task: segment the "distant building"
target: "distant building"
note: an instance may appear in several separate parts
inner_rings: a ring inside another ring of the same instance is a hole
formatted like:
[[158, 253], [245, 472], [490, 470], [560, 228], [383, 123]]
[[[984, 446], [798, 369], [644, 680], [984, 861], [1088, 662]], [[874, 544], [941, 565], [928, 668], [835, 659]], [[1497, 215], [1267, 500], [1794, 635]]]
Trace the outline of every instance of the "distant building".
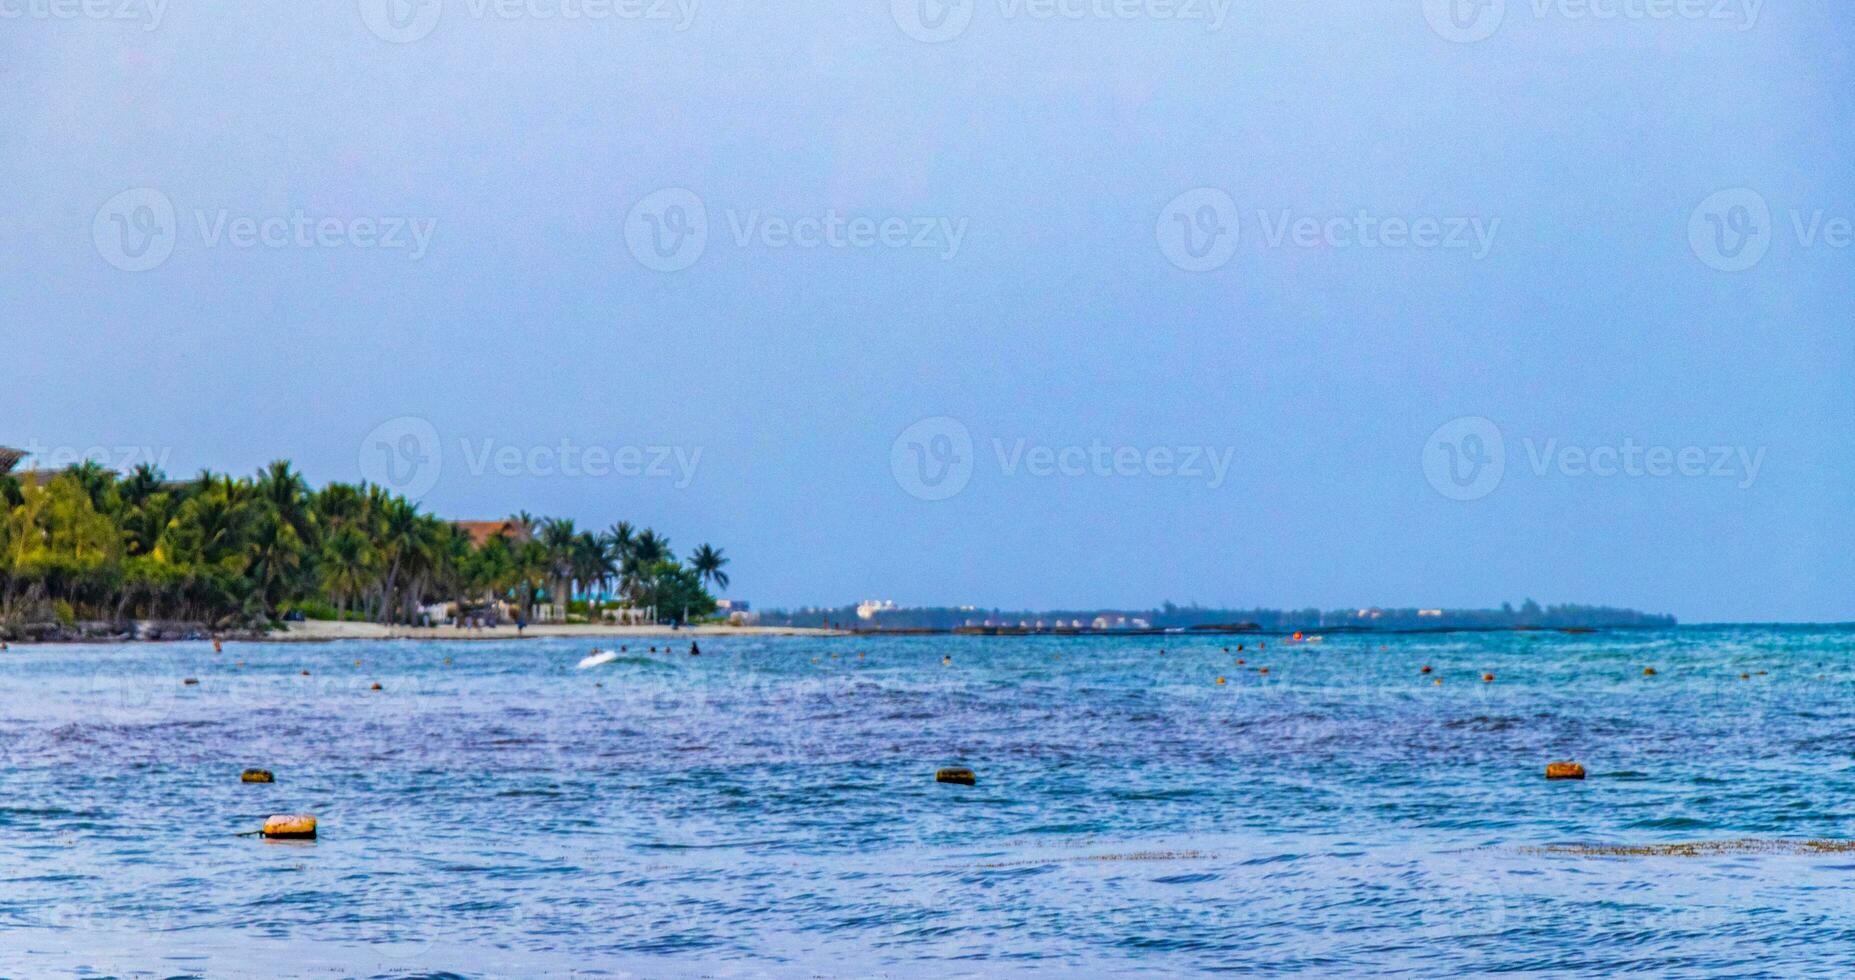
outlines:
[[1443, 614], [1443, 610], [1439, 609], [1419, 609], [1417, 615], [1421, 618], [1440, 618]]
[[860, 620], [872, 620], [879, 612], [892, 611], [898, 608], [893, 601], [885, 600], [866, 600], [858, 605], [856, 613]]
[[493, 537], [501, 537], [513, 544], [523, 544], [530, 540], [532, 536], [522, 525], [510, 520], [499, 521], [452, 521], [452, 525], [468, 534], [474, 547], [480, 547]]
[[726, 614], [736, 612], [744, 613], [750, 611], [750, 605], [748, 601], [740, 599], [732, 599], [725, 598], [716, 600], [717, 611]]

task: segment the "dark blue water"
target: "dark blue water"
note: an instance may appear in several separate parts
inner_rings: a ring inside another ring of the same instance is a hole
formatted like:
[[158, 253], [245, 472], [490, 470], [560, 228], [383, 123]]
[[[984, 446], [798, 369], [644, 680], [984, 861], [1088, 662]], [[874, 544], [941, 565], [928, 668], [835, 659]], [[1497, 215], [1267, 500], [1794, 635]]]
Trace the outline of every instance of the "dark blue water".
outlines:
[[[1527, 850], [1550, 844], [1855, 838], [1855, 632], [1839, 629], [1698, 628], [1652, 632], [1345, 638], [1237, 653], [1235, 638], [707, 639], [701, 657], [640, 654], [591, 672], [574, 669], [586, 643], [252, 645], [17, 648], [0, 656], [0, 975], [675, 975], [918, 976], [1232, 971], [1431, 976], [1501, 971], [1795, 976], [1855, 971], [1855, 855], [1741, 848], [1707, 856], [1603, 857]], [[315, 813], [323, 835], [313, 845], [237, 837], [272, 813]], [[1585, 782], [1545, 782], [1546, 762], [1580, 760]], [[935, 768], [974, 767], [976, 788], [935, 784]], [[276, 785], [241, 785], [245, 766], [274, 769]]]

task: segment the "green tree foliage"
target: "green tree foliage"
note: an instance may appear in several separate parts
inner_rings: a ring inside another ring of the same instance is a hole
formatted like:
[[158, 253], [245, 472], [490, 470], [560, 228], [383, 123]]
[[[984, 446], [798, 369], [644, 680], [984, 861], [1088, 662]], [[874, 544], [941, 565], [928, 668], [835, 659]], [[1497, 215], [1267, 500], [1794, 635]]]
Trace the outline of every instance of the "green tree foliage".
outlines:
[[83, 619], [177, 619], [222, 624], [263, 622], [294, 606], [335, 610], [336, 615], [389, 623], [417, 622], [422, 605], [457, 600], [476, 605], [504, 599], [528, 615], [541, 595], [563, 602], [575, 593], [617, 588], [636, 605], [656, 607], [664, 618], [707, 614], [715, 604], [702, 587], [704, 576], [725, 586], [727, 577], [685, 568], [671, 560], [667, 538], [620, 521], [604, 535], [578, 531], [572, 522], [517, 514], [513, 538], [493, 536], [477, 547], [467, 533], [378, 486], [335, 484], [313, 490], [287, 462], [276, 462], [245, 480], [204, 472], [191, 480], [173, 481], [147, 465], [121, 476], [93, 464], [81, 465], [42, 482], [0, 476], [0, 622], [43, 622], [71, 614]]

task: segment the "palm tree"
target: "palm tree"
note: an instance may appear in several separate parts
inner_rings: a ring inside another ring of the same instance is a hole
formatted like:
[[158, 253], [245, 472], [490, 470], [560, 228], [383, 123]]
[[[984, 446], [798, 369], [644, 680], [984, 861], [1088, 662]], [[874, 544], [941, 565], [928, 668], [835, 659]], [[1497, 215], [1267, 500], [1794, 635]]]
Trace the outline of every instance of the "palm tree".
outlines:
[[729, 562], [722, 550], [703, 544], [695, 551], [690, 560], [691, 567], [697, 572], [700, 581], [713, 583], [719, 591], [725, 591], [731, 582], [728, 574], [722, 570]]
[[615, 570], [615, 565], [609, 545], [601, 538], [589, 532], [583, 532], [575, 538], [571, 549], [573, 578], [590, 594], [595, 583], [602, 583], [608, 580]]
[[119, 490], [122, 501], [127, 507], [141, 507], [149, 498], [162, 491], [165, 476], [159, 469], [147, 463], [138, 466], [120, 483]]
[[574, 520], [564, 519], [546, 519], [542, 525], [539, 540], [546, 549], [550, 571], [550, 591], [555, 593], [564, 610], [571, 601], [574, 572], [574, 547], [578, 534]]
[[417, 560], [415, 554], [421, 543], [421, 521], [416, 506], [403, 498], [390, 497], [385, 499], [381, 514], [380, 534], [377, 539], [387, 571], [381, 586], [381, 623], [390, 622], [395, 597], [401, 574], [409, 563]]
[[659, 563], [671, 557], [668, 538], [659, 537], [654, 530], [646, 528], [635, 537], [623, 566], [626, 594], [636, 597], [648, 591], [655, 566]]
[[345, 619], [350, 599], [358, 596], [370, 586], [375, 577], [378, 555], [368, 538], [356, 527], [348, 526], [342, 528], [327, 540], [320, 562], [323, 578], [323, 586], [335, 597], [339, 618]]
[[547, 582], [552, 570], [551, 557], [544, 545], [537, 541], [528, 541], [514, 551], [514, 570], [522, 618], [528, 621], [538, 589]]

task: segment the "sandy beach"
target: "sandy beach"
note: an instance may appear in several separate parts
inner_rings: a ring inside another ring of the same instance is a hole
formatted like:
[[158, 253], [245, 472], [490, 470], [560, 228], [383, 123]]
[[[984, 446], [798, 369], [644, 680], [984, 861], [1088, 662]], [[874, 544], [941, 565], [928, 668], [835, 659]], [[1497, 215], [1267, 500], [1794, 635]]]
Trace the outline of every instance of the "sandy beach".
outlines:
[[532, 624], [519, 632], [513, 624], [467, 630], [448, 627], [427, 628], [354, 622], [309, 621], [286, 623], [287, 629], [267, 635], [263, 642], [324, 642], [342, 640], [378, 640], [397, 639], [431, 641], [483, 641], [557, 637], [574, 638], [630, 638], [740, 636], [849, 636], [845, 631], [804, 628], [707, 625], [675, 629], [665, 626], [626, 626], [603, 624]]

